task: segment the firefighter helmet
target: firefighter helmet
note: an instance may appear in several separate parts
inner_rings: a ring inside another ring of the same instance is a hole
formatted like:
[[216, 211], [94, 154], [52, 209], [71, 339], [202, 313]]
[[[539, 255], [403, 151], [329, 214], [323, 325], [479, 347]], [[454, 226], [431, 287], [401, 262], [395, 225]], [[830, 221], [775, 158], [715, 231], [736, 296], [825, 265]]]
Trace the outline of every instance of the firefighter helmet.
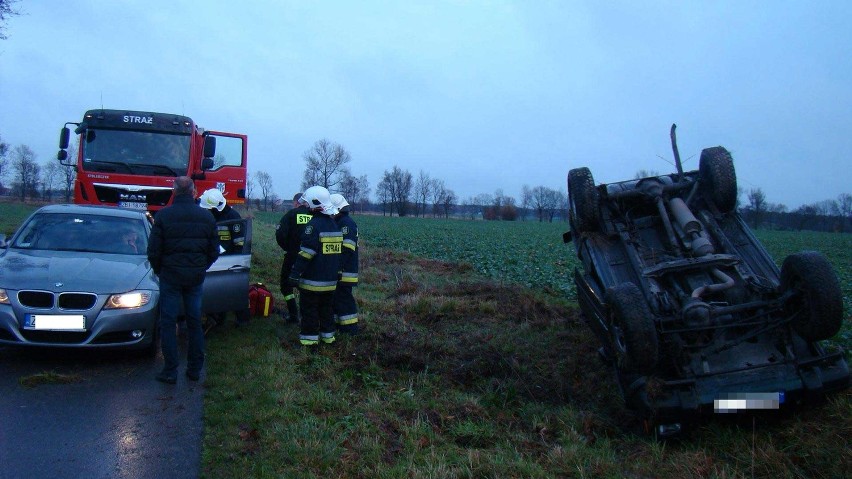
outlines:
[[340, 210], [349, 205], [345, 198], [342, 194], [336, 193], [330, 195], [330, 199], [333, 205]]
[[215, 208], [221, 212], [226, 205], [226, 200], [220, 191], [214, 187], [205, 191], [200, 198], [200, 206], [207, 209], [211, 209]]
[[325, 214], [330, 215], [334, 215], [338, 213], [337, 209], [331, 201], [329, 191], [325, 188], [321, 186], [314, 186], [307, 189], [303, 194], [302, 199], [310, 209], [320, 209]]

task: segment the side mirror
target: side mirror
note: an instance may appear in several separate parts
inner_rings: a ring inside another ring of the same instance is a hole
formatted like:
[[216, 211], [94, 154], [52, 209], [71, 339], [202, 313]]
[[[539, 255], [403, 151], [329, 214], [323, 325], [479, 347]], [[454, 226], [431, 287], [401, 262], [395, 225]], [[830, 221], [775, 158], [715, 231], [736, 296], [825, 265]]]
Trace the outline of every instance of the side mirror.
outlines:
[[70, 129], [66, 127], [63, 127], [60, 132], [59, 148], [63, 150], [67, 149], [69, 145], [70, 133]]
[[[215, 156], [216, 144], [216, 137], [208, 135], [203, 138], [204, 139], [203, 158], [207, 159], [208, 158], [212, 158]], [[212, 166], [212, 160], [211, 162], [211, 168]]]
[[201, 166], [202, 170], [208, 170], [214, 167], [214, 160], [210, 157], [206, 157], [202, 159], [202, 164]]
[[64, 149], [62, 149], [58, 151], [57, 156], [57, 160], [61, 163], [65, 162], [66, 158], [67, 160], [68, 155], [67, 151]]

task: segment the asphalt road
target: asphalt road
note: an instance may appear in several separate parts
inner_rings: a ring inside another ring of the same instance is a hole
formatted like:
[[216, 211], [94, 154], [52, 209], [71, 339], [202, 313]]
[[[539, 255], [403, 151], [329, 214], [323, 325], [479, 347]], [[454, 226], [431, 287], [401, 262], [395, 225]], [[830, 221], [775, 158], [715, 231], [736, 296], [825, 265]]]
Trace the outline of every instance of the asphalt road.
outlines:
[[[198, 478], [200, 466], [204, 372], [200, 382], [191, 382], [180, 373], [177, 385], [165, 385], [153, 379], [162, 366], [162, 358], [141, 358], [126, 354], [97, 352], [22, 351], [0, 347], [0, 479], [81, 478], [134, 478]], [[32, 385], [21, 384], [53, 374], [53, 379]], [[185, 367], [185, 350], [181, 350], [181, 364]]]

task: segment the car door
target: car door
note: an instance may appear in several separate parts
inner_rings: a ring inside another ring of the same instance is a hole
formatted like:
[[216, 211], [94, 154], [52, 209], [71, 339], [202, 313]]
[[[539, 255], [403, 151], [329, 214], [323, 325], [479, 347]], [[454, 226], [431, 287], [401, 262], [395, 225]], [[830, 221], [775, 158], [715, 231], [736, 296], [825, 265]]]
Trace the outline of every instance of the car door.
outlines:
[[216, 223], [220, 239], [220, 255], [216, 262], [208, 268], [203, 287], [202, 312], [207, 313], [215, 313], [242, 310], [248, 308], [248, 293], [250, 273], [252, 234], [252, 224], [251, 219], [235, 219]]

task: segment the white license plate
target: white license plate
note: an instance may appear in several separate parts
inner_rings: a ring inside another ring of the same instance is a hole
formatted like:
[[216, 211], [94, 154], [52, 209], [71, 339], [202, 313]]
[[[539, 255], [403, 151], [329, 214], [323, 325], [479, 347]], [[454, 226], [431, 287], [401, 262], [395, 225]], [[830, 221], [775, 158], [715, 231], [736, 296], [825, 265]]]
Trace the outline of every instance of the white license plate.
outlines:
[[85, 316], [81, 315], [28, 315], [26, 319], [25, 329], [40, 330], [65, 331], [85, 331]]
[[136, 209], [140, 209], [144, 210], [147, 209], [147, 203], [143, 202], [120, 202], [119, 201], [118, 206], [122, 208]]

